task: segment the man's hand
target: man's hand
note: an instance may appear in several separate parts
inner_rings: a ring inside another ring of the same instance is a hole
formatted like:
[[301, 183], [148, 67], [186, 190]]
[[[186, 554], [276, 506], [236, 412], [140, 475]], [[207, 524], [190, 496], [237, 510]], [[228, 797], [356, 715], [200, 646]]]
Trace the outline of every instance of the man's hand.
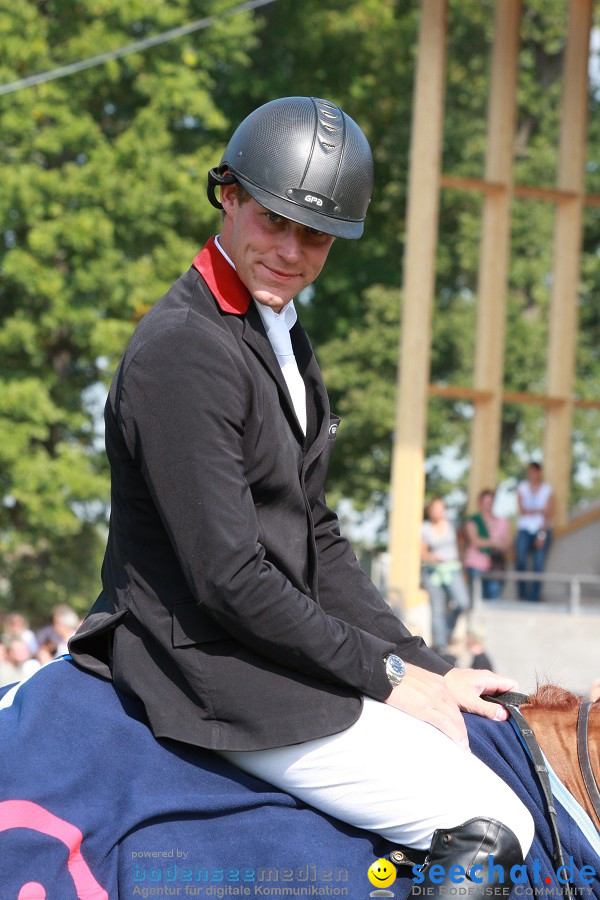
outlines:
[[494, 694], [514, 690], [517, 685], [513, 679], [499, 676], [487, 670], [461, 669], [453, 668], [443, 677], [406, 662], [406, 673], [400, 685], [396, 686], [385, 702], [417, 718], [432, 724], [465, 749], [469, 747], [467, 731], [461, 711], [475, 713], [488, 718], [502, 721], [508, 718], [507, 710], [498, 705], [482, 700], [480, 695], [484, 693]]
[[467, 749], [469, 745], [466, 727], [457, 701], [454, 697], [444, 677], [406, 662], [406, 672], [401, 683], [393, 689], [386, 703], [436, 727], [457, 743]]
[[503, 721], [508, 718], [508, 711], [499, 705], [482, 700], [480, 695], [501, 693], [514, 690], [517, 686], [516, 680], [497, 675], [488, 670], [463, 669], [453, 668], [445, 674], [444, 679], [453, 697], [462, 711], [474, 713], [487, 718]]

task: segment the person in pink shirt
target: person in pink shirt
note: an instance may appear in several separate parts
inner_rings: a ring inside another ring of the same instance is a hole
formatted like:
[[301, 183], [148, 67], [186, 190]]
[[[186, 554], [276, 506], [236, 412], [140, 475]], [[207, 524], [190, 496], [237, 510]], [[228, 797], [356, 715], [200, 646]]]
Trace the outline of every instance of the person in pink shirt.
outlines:
[[[465, 532], [467, 544], [464, 556], [464, 563], [472, 585], [475, 578], [502, 566], [504, 555], [513, 543], [508, 519], [493, 514], [494, 490], [484, 489], [478, 496], [478, 512], [469, 517], [465, 525]], [[502, 584], [501, 579], [483, 577], [483, 599], [496, 600], [501, 596]]]

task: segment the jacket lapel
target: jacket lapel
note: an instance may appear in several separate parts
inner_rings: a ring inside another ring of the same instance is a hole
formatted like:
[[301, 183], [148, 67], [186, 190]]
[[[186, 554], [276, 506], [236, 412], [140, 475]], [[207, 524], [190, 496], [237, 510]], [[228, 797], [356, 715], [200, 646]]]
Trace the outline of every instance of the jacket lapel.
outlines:
[[330, 408], [327, 394], [320, 371], [307, 335], [298, 321], [290, 332], [295, 356], [297, 361], [300, 373], [305, 383], [307, 395], [307, 426], [306, 445], [307, 449], [305, 463], [307, 465], [322, 452], [328, 437]]
[[[283, 406], [294, 427], [297, 436], [301, 444], [305, 444], [305, 437], [300, 424], [296, 416], [291, 396], [278, 361], [267, 335], [259, 313], [254, 303], [251, 302], [245, 315], [242, 336], [243, 341], [249, 346], [262, 363], [270, 375], [274, 379], [278, 386]], [[310, 402], [307, 394], [307, 407]]]
[[247, 288], [211, 238], [192, 263], [203, 277], [226, 319], [232, 315], [243, 320], [242, 339], [254, 352], [278, 386], [283, 408], [293, 426], [299, 441], [304, 448], [308, 448], [312, 459], [322, 449], [327, 438], [329, 421], [329, 406], [326, 391], [307, 335], [298, 322], [291, 330], [291, 340], [299, 370], [306, 387], [307, 419], [307, 433], [305, 437], [296, 415], [291, 396], [280, 366], [267, 335], [260, 315]]

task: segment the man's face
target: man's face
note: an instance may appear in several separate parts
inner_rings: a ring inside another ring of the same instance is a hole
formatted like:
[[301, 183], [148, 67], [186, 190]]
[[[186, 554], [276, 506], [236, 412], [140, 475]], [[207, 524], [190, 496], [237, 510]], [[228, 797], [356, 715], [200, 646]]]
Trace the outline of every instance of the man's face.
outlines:
[[221, 245], [233, 261], [240, 279], [257, 301], [271, 307], [277, 312], [303, 289], [318, 277], [335, 237], [294, 222], [268, 210], [249, 197], [240, 204], [235, 185], [225, 185], [221, 192], [221, 202], [226, 213], [220, 238]]

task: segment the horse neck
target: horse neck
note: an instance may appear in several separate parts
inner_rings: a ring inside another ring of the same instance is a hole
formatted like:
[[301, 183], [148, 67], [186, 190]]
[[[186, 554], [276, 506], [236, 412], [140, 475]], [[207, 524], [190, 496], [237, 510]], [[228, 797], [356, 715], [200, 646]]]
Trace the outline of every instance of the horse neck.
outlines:
[[[560, 780], [591, 818], [598, 830], [600, 830], [600, 820], [594, 810], [586, 789], [581, 773], [577, 750], [577, 725], [578, 709], [559, 710], [553, 709], [531, 708], [524, 704], [521, 711], [532, 729], [540, 746], [550, 765]], [[588, 743], [591, 762], [596, 781], [600, 783], [600, 704], [593, 706], [590, 715], [590, 725], [588, 733]]]

